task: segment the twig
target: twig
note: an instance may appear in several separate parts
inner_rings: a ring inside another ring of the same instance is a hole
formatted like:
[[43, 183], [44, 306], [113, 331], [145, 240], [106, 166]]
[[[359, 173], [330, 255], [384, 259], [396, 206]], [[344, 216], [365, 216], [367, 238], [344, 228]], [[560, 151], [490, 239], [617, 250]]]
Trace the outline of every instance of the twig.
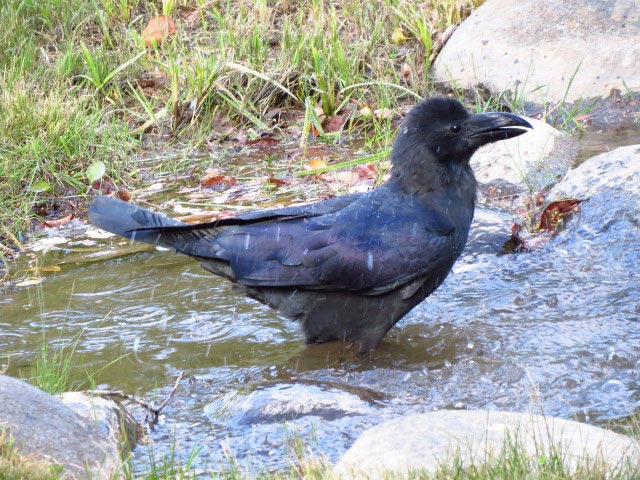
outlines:
[[157, 415], [159, 415], [161, 411], [168, 403], [174, 395], [176, 391], [180, 381], [181, 381], [184, 375], [184, 371], [181, 371], [178, 376], [174, 385], [174, 386], [167, 397], [158, 408], [157, 411]]
[[84, 393], [91, 396], [108, 397], [114, 397], [130, 401], [139, 405], [148, 411], [152, 414], [152, 419], [150, 423], [155, 424], [158, 420], [161, 412], [175, 394], [178, 386], [184, 375], [184, 371], [181, 371], [173, 387], [166, 398], [159, 407], [155, 408], [150, 404], [139, 398], [117, 390], [95, 390], [85, 391]]

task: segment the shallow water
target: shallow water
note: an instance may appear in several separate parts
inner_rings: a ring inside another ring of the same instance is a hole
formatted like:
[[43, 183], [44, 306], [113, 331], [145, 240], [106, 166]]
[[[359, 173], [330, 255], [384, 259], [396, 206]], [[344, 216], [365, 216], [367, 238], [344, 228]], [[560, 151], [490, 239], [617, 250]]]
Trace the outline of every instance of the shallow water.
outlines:
[[[640, 233], [637, 225], [622, 220], [604, 231], [575, 222], [542, 250], [527, 254], [496, 256], [499, 246], [494, 234], [509, 231], [510, 217], [496, 212], [480, 212], [467, 249], [443, 286], [392, 329], [380, 348], [369, 356], [360, 356], [338, 343], [305, 347], [296, 325], [266, 307], [234, 293], [228, 283], [207, 273], [191, 260], [168, 252], [149, 250], [107, 259], [97, 252], [48, 254], [78, 259], [62, 265], [62, 271], [49, 277], [42, 285], [0, 293], [0, 364], [9, 363], [8, 374], [25, 376], [44, 339], [52, 346], [75, 345], [78, 384], [90, 373], [97, 387], [122, 390], [161, 403], [181, 370], [187, 373], [157, 426], [150, 430], [156, 459], [174, 448], [183, 460], [201, 446], [195, 465], [212, 470], [225, 463], [228, 454], [255, 468], [282, 468], [288, 466], [287, 437], [293, 432], [335, 461], [366, 428], [398, 415], [450, 408], [534, 411], [601, 425], [636, 414], [640, 406]], [[126, 241], [106, 240], [103, 248], [113, 253], [130, 247]], [[143, 470], [148, 458], [146, 447], [138, 447], [133, 462]]]

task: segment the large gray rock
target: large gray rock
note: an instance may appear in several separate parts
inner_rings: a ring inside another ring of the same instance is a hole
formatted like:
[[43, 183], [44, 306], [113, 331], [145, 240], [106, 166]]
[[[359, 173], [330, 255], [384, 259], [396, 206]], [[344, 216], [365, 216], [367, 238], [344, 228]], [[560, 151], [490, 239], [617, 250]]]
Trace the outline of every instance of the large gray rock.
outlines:
[[580, 204], [577, 211], [569, 221], [567, 229], [561, 232], [554, 240], [556, 247], [569, 248], [575, 251], [584, 251], [586, 255], [592, 248], [594, 242], [611, 243], [611, 248], [607, 249], [607, 254], [613, 257], [610, 264], [604, 257], [601, 261], [610, 267], [613, 263], [623, 266], [631, 272], [637, 272], [640, 267], [640, 257], [638, 253], [640, 246], [640, 144], [618, 148], [612, 151], [592, 157], [567, 173], [564, 179], [549, 192], [546, 203], [567, 199], [587, 200]]
[[516, 90], [530, 101], [560, 101], [566, 96], [567, 101], [608, 95], [612, 88], [640, 90], [640, 70], [636, 64], [640, 54], [640, 1], [633, 0], [488, 0], [459, 26], [436, 59], [432, 73], [437, 81], [454, 82], [459, 86], [466, 87], [482, 84], [494, 91]]
[[483, 464], [499, 455], [502, 448], [510, 441], [519, 443], [534, 461], [558, 448], [568, 469], [573, 472], [578, 465], [585, 466], [598, 462], [613, 469], [628, 462], [640, 462], [640, 451], [638, 442], [628, 437], [610, 431], [576, 422], [538, 415], [506, 412], [453, 410], [406, 416], [377, 426], [367, 430], [341, 459], [336, 467], [337, 472], [344, 477], [359, 478], [382, 478], [381, 471], [391, 471], [407, 475], [409, 470], [422, 469], [433, 474], [441, 465], [451, 465], [456, 453], [463, 466]]
[[632, 197], [640, 197], [640, 145], [632, 145], [619, 148], [593, 157], [580, 164], [577, 168], [570, 170], [562, 180], [550, 191], [549, 198], [553, 200], [559, 200], [563, 198], [588, 198], [604, 192], [609, 192], [615, 190], [621, 191]]
[[479, 189], [489, 203], [503, 205], [524, 194], [535, 193], [552, 185], [562, 178], [572, 165], [577, 157], [579, 148], [576, 142], [564, 133], [539, 120], [527, 118], [534, 128], [525, 134], [518, 137], [484, 146], [472, 157], [471, 164], [479, 184]]
[[35, 456], [46, 462], [63, 465], [66, 478], [87, 479], [110, 479], [122, 465], [118, 443], [104, 433], [104, 427], [113, 431], [114, 425], [101, 425], [98, 416], [94, 418], [81, 416], [57, 398], [42, 391], [23, 381], [0, 374], [0, 428], [7, 429], [17, 450], [22, 454]]

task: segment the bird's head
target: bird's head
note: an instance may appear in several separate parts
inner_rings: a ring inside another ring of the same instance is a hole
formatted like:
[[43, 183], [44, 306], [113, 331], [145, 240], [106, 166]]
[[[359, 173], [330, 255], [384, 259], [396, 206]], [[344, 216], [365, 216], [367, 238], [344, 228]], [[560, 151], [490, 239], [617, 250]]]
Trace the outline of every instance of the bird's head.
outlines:
[[469, 113], [458, 101], [445, 97], [437, 97], [424, 100], [410, 111], [401, 127], [393, 147], [392, 160], [394, 167], [394, 175], [404, 177], [405, 181], [419, 185], [429, 184], [429, 178], [433, 181], [440, 180], [445, 183], [455, 182], [465, 172], [472, 176], [469, 164], [472, 155], [482, 145], [519, 136], [532, 127], [527, 121], [516, 115], [498, 112], [474, 114]]

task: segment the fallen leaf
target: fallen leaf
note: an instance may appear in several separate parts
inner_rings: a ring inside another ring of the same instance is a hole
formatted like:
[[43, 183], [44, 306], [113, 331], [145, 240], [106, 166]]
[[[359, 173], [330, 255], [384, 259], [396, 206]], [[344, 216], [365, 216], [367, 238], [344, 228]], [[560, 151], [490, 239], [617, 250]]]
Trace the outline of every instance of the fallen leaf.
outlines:
[[581, 122], [589, 120], [594, 116], [590, 114], [582, 114], [575, 117], [574, 120], [578, 122]]
[[121, 200], [128, 202], [131, 200], [131, 193], [127, 190], [123, 188], [121, 188], [116, 192], [116, 196]]
[[216, 186], [220, 186], [224, 188], [237, 184], [237, 180], [231, 176], [221, 175], [214, 172], [205, 174], [200, 180], [200, 186], [204, 188]]
[[96, 180], [91, 184], [91, 189], [102, 192], [102, 194], [107, 195], [111, 194], [112, 192], [116, 191], [116, 187], [114, 183], [107, 177], [103, 177]]
[[551, 233], [555, 232], [558, 226], [568, 214], [575, 212], [578, 208], [578, 205], [584, 200], [572, 199], [568, 199], [560, 201], [552, 202], [546, 207], [542, 213], [538, 227], [539, 230], [544, 230]]
[[346, 119], [344, 115], [338, 115], [332, 116], [327, 118], [322, 125], [323, 131], [326, 133], [340, 132], [343, 129]]
[[369, 164], [367, 165], [359, 165], [355, 167], [355, 169], [361, 179], [370, 179], [372, 178], [377, 174], [375, 166]]
[[67, 224], [74, 218], [74, 214], [71, 214], [67, 216], [59, 219], [53, 220], [42, 221], [41, 223], [42, 227], [51, 228], [55, 228], [63, 226]]
[[38, 273], [43, 272], [59, 272], [61, 271], [61, 267], [56, 265], [52, 265], [50, 266], [36, 267], [32, 267], [26, 270]]
[[323, 159], [319, 158], [315, 158], [313, 159], [312, 159], [306, 164], [302, 167], [307, 171], [320, 169], [325, 168], [328, 166], [326, 162]]
[[16, 283], [15, 285], [18, 287], [32, 286], [40, 284], [42, 282], [42, 278], [31, 278], [33, 279], [24, 280]]
[[356, 172], [350, 171], [342, 171], [336, 172], [333, 176], [335, 180], [339, 182], [347, 185], [351, 185], [358, 181], [360, 177]]
[[47, 182], [42, 180], [41, 181], [37, 181], [29, 185], [28, 190], [34, 192], [39, 193], [43, 193], [48, 191], [52, 189], [51, 185]]
[[159, 44], [167, 37], [176, 33], [176, 28], [172, 19], [164, 15], [159, 15], [149, 20], [149, 21], [142, 33], [142, 38], [144, 39], [146, 47], [151, 47], [154, 43]]
[[287, 179], [274, 177], [268, 177], [265, 183], [275, 185], [290, 185], [291, 181]]
[[266, 136], [257, 139], [251, 140], [246, 142], [246, 145], [252, 146], [273, 147], [279, 144], [280, 140], [272, 136]]

